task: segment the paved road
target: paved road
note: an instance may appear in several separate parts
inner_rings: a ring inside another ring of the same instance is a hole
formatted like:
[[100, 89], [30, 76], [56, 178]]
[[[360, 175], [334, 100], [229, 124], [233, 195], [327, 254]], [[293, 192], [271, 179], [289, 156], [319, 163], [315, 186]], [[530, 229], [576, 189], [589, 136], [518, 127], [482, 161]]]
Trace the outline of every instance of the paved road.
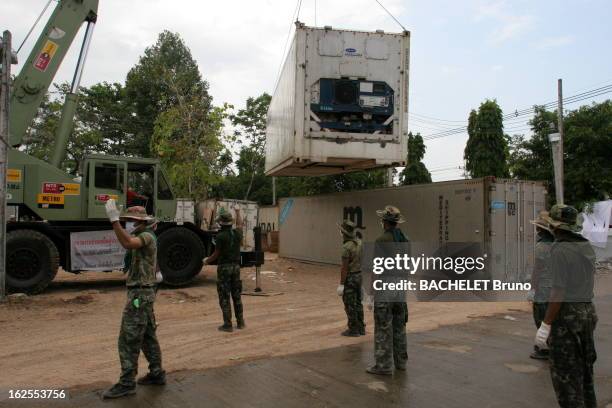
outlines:
[[[102, 402], [99, 398], [100, 390], [74, 395], [69, 401], [44, 406], [93, 407], [283, 407], [441, 407], [556, 407], [547, 364], [527, 358], [531, 347], [534, 331], [531, 316], [526, 313], [515, 313], [509, 316], [499, 316], [475, 320], [466, 324], [441, 328], [433, 331], [411, 335], [409, 339], [409, 372], [396, 374], [393, 378], [370, 376], [363, 371], [372, 358], [372, 344], [356, 345], [252, 362], [200, 372], [176, 373], [169, 376], [169, 384], [162, 388], [140, 387], [136, 396], [110, 402]], [[600, 355], [596, 367], [596, 381], [600, 407], [612, 408], [612, 295], [596, 301], [600, 316], [600, 322], [597, 332], [597, 345]], [[26, 404], [10, 404], [17, 407]]]

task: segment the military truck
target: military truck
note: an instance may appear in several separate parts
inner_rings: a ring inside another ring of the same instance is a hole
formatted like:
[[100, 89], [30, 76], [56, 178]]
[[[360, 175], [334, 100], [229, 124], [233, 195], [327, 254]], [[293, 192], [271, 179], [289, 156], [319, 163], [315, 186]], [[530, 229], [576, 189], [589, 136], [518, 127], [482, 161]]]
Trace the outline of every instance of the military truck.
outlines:
[[[75, 258], [84, 256], [75, 252], [75, 237], [79, 235], [80, 242], [97, 244], [97, 263], [88, 270], [109, 270], [111, 262], [106, 262], [104, 254], [116, 245], [104, 208], [105, 202], [113, 197], [120, 206], [143, 205], [160, 220], [156, 232], [158, 236], [158, 263], [165, 283], [172, 285], [185, 285], [201, 271], [203, 258], [212, 251], [214, 232], [199, 229], [192, 211], [189, 216], [185, 216], [184, 208], [193, 208], [194, 204], [177, 198], [159, 161], [154, 159], [93, 155], [84, 158], [78, 177], [65, 173], [61, 168], [77, 105], [79, 84], [97, 16], [98, 0], [60, 0], [21, 71], [13, 83], [9, 109], [10, 127], [10, 145], [7, 176], [7, 201], [11, 218], [7, 224], [7, 238], [6, 261], [8, 290], [15, 292], [38, 293], [45, 289], [54, 278], [60, 266], [67, 272], [78, 273], [84, 265]], [[71, 43], [84, 21], [87, 25], [70, 92], [66, 97], [51, 159], [49, 163], [30, 156], [19, 149], [27, 130]], [[263, 256], [258, 245], [255, 251], [242, 253], [242, 265], [261, 265]], [[95, 237], [89, 240], [81, 238], [89, 233]]]

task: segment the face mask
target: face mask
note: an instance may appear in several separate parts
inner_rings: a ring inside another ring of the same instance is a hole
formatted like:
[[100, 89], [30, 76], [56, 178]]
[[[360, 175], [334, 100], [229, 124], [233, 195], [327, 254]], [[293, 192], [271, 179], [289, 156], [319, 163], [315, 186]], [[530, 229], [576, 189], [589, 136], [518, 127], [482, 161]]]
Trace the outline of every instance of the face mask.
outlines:
[[131, 234], [136, 228], [136, 226], [134, 222], [126, 222], [126, 226], [125, 228], [127, 232]]

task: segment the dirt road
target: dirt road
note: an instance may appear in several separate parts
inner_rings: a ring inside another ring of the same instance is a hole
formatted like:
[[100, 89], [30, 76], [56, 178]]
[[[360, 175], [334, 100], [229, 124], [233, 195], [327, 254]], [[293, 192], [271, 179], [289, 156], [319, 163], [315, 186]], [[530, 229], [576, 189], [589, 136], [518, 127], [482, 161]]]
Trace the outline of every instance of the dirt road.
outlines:
[[[302, 263], [272, 258], [267, 260], [262, 273], [262, 286], [265, 291], [279, 293], [273, 296], [243, 296], [247, 330], [224, 333], [217, 331], [221, 318], [217, 300], [214, 268], [205, 269], [190, 287], [177, 289], [161, 288], [155, 305], [165, 369], [169, 371], [194, 370], [240, 363], [249, 360], [331, 348], [363, 342], [372, 342], [373, 327], [371, 313], [367, 313], [367, 337], [348, 338], [338, 335], [346, 326], [341, 300], [336, 294], [338, 279], [337, 267]], [[0, 389], [46, 387], [72, 389], [84, 389], [107, 386], [116, 381], [119, 371], [116, 343], [125, 295], [122, 273], [87, 273], [77, 276], [62, 272], [50, 288], [43, 294], [0, 306]], [[420, 332], [446, 325], [465, 323], [472, 318], [529, 309], [528, 303], [467, 302], [463, 303], [414, 303], [410, 305], [409, 332]], [[254, 288], [254, 269], [243, 269], [242, 276], [246, 292]], [[146, 372], [146, 361], [141, 357], [141, 372]]]

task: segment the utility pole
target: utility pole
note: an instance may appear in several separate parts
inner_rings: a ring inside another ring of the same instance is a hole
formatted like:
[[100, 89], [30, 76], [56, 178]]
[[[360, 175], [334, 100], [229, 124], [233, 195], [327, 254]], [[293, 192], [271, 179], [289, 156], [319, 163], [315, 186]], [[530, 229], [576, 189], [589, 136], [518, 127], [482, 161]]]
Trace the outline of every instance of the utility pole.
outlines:
[[11, 33], [8, 30], [3, 32], [2, 42], [0, 47], [1, 65], [0, 90], [0, 301], [4, 300], [6, 293], [5, 287], [6, 277], [6, 225], [7, 177], [7, 165], [9, 134], [9, 113], [11, 69], [11, 64], [17, 64], [17, 58], [12, 49]]
[[562, 84], [562, 79], [558, 79], [558, 133], [553, 133], [549, 135], [549, 140], [551, 143], [555, 183], [556, 199], [556, 204], [564, 204], [564, 177], [563, 154], [563, 141], [564, 137], [563, 118], [563, 107]]

